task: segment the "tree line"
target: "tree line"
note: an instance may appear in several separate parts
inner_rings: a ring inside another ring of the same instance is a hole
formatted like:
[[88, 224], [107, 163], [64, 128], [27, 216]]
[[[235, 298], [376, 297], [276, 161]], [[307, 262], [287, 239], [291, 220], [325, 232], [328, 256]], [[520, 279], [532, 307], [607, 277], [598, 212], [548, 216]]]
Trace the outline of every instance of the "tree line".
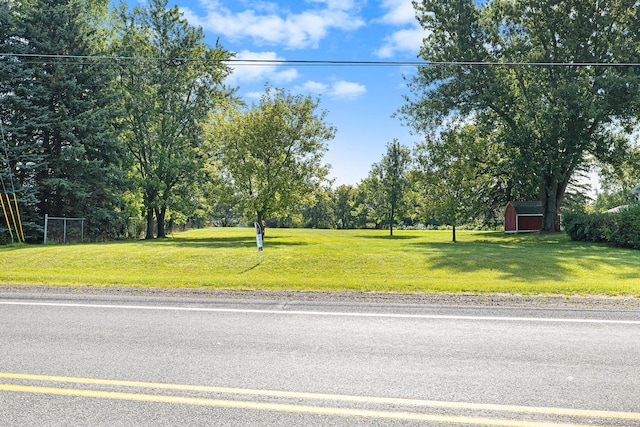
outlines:
[[[0, 1], [0, 104], [3, 152], [2, 170], [3, 193], [12, 193], [19, 201], [22, 227], [29, 241], [41, 240], [44, 214], [54, 217], [80, 217], [88, 219], [88, 235], [96, 239], [122, 238], [129, 233], [131, 223], [143, 217], [145, 238], [166, 237], [168, 224], [211, 220], [214, 207], [232, 200], [246, 217], [256, 215], [259, 222], [288, 209], [324, 180], [328, 171], [321, 158], [335, 131], [325, 120], [326, 112], [318, 111], [318, 100], [267, 87], [260, 102], [248, 106], [224, 82], [232, 71], [227, 61], [235, 56], [218, 43], [211, 47], [204, 42], [203, 30], [189, 25], [177, 7], [167, 8], [167, 0], [155, 0], [131, 9], [123, 2], [111, 10], [107, 3], [88, 0]], [[6, 242], [11, 222], [3, 220], [2, 237]]]
[[[594, 162], [603, 168], [610, 187], [620, 194], [640, 176], [639, 156], [634, 137], [640, 105], [640, 33], [637, 2], [633, 0], [501, 0], [477, 1], [417, 0], [412, 3], [426, 36], [419, 56], [426, 61], [408, 81], [409, 92], [397, 116], [422, 139], [412, 149], [394, 140], [359, 185], [332, 187], [323, 156], [336, 131], [321, 108], [319, 99], [267, 86], [259, 101], [247, 106], [224, 81], [233, 72], [227, 62], [235, 56], [219, 43], [205, 44], [203, 31], [188, 24], [177, 7], [167, 8], [167, 0], [152, 0], [131, 10], [124, 2], [114, 8], [96, 0], [5, 0], [0, 3], [0, 112], [4, 161], [0, 173], [3, 194], [13, 193], [19, 202], [26, 240], [40, 241], [44, 215], [88, 218], [88, 234], [96, 240], [127, 237], [132, 221], [143, 220], [145, 238], [164, 237], [170, 224], [214, 222], [223, 225], [257, 221], [264, 225], [352, 228], [389, 228], [441, 223], [455, 227], [471, 223], [490, 227], [498, 225], [503, 208], [509, 200], [540, 200], [544, 208], [544, 231], [557, 231], [555, 218], [562, 206], [585, 200], [575, 179]], [[6, 227], [0, 229], [0, 239], [8, 240]]]

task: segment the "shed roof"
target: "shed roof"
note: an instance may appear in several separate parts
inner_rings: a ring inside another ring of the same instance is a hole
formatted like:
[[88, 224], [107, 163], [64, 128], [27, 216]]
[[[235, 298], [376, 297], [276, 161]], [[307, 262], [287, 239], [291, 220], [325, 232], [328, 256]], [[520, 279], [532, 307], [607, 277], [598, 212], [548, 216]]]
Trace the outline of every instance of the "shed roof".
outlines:
[[538, 201], [528, 201], [524, 202], [509, 202], [514, 208], [517, 215], [543, 215], [544, 211], [543, 207], [542, 202]]

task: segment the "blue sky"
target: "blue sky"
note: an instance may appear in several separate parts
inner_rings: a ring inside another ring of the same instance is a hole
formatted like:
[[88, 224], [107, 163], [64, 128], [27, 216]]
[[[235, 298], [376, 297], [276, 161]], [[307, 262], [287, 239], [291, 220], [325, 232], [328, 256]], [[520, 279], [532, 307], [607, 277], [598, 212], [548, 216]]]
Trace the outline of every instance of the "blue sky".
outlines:
[[[170, 0], [169, 6], [178, 5], [190, 24], [204, 28], [207, 43], [214, 45], [217, 38], [226, 49], [236, 53], [238, 59], [370, 61], [416, 61], [424, 32], [416, 21], [410, 0], [296, 0], [276, 1], [246, 0]], [[335, 66], [237, 66], [228, 83], [239, 87], [239, 94], [249, 102], [257, 100], [267, 81], [272, 87], [282, 87], [293, 92], [321, 97], [321, 108], [328, 111], [327, 121], [337, 127], [336, 138], [329, 142], [329, 150], [324, 161], [332, 165], [330, 177], [335, 179], [335, 185], [346, 184], [356, 185], [367, 176], [372, 164], [380, 160], [385, 152], [385, 145], [396, 137], [401, 143], [412, 147], [417, 140], [399, 120], [390, 116], [403, 104], [402, 95], [409, 93], [403, 75], [410, 76], [414, 71], [414, 67], [386, 66], [381, 67]]]

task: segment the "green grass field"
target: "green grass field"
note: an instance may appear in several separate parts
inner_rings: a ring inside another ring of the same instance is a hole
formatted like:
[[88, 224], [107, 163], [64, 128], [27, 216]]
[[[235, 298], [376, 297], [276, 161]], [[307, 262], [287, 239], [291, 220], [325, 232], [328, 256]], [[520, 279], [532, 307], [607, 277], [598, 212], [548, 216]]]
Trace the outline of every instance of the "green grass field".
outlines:
[[573, 242], [564, 235], [505, 235], [500, 232], [458, 232], [458, 243], [452, 243], [450, 231], [397, 231], [394, 237], [388, 237], [388, 231], [347, 230], [268, 229], [265, 241], [265, 258], [259, 263], [253, 228], [209, 228], [176, 234], [167, 239], [151, 241], [129, 241], [95, 244], [61, 245], [20, 245], [0, 247], [0, 284], [87, 285], [123, 287], [179, 287], [219, 289], [420, 293], [448, 292], [465, 293], [486, 293], [616, 295], [640, 296], [640, 252], [616, 249], [601, 245]]

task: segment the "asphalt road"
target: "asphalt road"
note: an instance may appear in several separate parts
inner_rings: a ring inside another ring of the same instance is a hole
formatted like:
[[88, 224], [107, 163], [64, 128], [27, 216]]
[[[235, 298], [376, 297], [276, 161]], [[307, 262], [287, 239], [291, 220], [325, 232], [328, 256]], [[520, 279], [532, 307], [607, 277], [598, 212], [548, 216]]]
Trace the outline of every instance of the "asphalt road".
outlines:
[[269, 299], [230, 299], [0, 293], [0, 426], [78, 425], [105, 426], [154, 425], [292, 426], [309, 425], [354, 426], [385, 425], [478, 425], [539, 426], [579, 425], [640, 426], [640, 310], [629, 309], [493, 307], [416, 304], [325, 302]]

